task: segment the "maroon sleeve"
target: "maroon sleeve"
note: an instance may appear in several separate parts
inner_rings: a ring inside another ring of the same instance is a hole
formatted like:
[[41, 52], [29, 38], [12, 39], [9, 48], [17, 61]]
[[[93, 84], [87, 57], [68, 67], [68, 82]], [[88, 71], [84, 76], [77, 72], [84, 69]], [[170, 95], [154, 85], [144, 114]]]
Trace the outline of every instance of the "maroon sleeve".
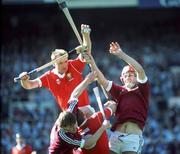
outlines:
[[84, 141], [83, 141], [81, 136], [77, 133], [76, 134], [66, 133], [62, 130], [59, 131], [59, 136], [66, 144], [66, 146], [73, 147], [77, 147], [75, 148], [81, 147]]
[[51, 79], [50, 81], [49, 79], [50, 75], [50, 71], [49, 71], [45, 73], [38, 78], [40, 79], [42, 83], [42, 87], [44, 87], [48, 88], [50, 84]]
[[127, 90], [121, 86], [118, 85], [113, 82], [111, 89], [109, 92], [111, 96], [112, 96], [115, 101], [117, 101], [117, 100], [119, 96], [123, 90]]
[[138, 85], [140, 92], [141, 90], [142, 96], [144, 96], [145, 100], [148, 102], [150, 95], [150, 86], [149, 81], [146, 82], [142, 84], [140, 82]]
[[68, 107], [67, 111], [71, 112], [75, 114], [77, 114], [78, 110], [78, 99], [74, 98], [72, 100], [71, 98], [68, 102]]

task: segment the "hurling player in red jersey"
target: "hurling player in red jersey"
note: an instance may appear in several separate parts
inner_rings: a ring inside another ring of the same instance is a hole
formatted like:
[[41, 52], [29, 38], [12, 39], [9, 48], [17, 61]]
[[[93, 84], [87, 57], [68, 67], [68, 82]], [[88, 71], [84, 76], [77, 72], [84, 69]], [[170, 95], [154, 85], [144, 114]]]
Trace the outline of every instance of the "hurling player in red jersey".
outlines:
[[148, 80], [144, 70], [140, 64], [134, 59], [123, 52], [117, 42], [111, 42], [109, 52], [129, 64], [123, 68], [120, 79], [124, 85], [122, 86], [118, 85], [111, 81], [107, 80], [97, 67], [94, 60], [90, 54], [91, 59], [90, 61], [91, 67], [97, 71], [99, 81], [117, 103], [117, 109], [115, 115], [115, 122], [112, 128], [112, 132], [109, 143], [110, 149], [112, 154], [117, 154], [121, 153], [126, 154], [136, 154], [140, 153], [143, 143], [142, 133], [147, 117], [149, 105], [150, 88]]
[[31, 154], [33, 151], [31, 146], [26, 144], [23, 137], [18, 133], [16, 135], [16, 144], [17, 142], [16, 146], [12, 147], [11, 152], [11, 154]]
[[[73, 113], [69, 111], [65, 111], [61, 112], [51, 132], [50, 140], [49, 153], [50, 154], [82, 154], [82, 152], [76, 149], [79, 148], [89, 148], [93, 146], [91, 145], [94, 145], [105, 130], [110, 127], [110, 123], [106, 120], [100, 126], [92, 135], [87, 138], [83, 138], [78, 132], [77, 130], [78, 126], [77, 124], [76, 115]], [[82, 115], [84, 116], [83, 112]]]
[[[81, 111], [77, 108], [78, 102], [78, 97], [87, 87], [93, 80], [95, 78], [94, 75], [97, 74], [93, 72], [86, 76], [86, 77], [82, 83], [77, 86], [71, 95], [71, 98], [69, 102], [69, 106], [68, 111], [70, 111], [76, 114], [77, 116], [78, 125], [79, 129], [78, 129], [80, 134], [86, 138], [86, 137], [90, 136], [95, 133], [102, 124], [103, 122], [103, 116], [101, 112], [97, 112], [92, 115], [88, 118], [85, 117]], [[105, 154], [109, 154], [110, 150], [109, 151], [108, 140], [108, 136], [106, 131], [103, 132], [103, 133], [96, 143], [91, 147], [87, 149], [82, 148], [82, 153], [85, 154], [98, 154], [102, 153]], [[110, 117], [110, 116], [114, 114], [116, 110], [116, 103], [113, 101], [109, 101], [105, 104], [106, 108], [104, 110], [107, 121]]]
[[[84, 67], [85, 69], [86, 62], [85, 62], [81, 53], [79, 55], [76, 59], [72, 60], [68, 60], [68, 52], [62, 49], [57, 49], [51, 53], [51, 60], [53, 60], [62, 56], [64, 57], [64, 58], [57, 61], [58, 62], [54, 64], [54, 69], [48, 71], [41, 76], [33, 80], [29, 80], [29, 75], [27, 75], [27, 72], [23, 72], [18, 76], [21, 77], [21, 85], [26, 89], [31, 89], [40, 87], [44, 87], [51, 91], [55, 98], [61, 110], [66, 110], [68, 106], [67, 105], [69, 99], [72, 92], [77, 85], [83, 80], [83, 76], [82, 74]], [[85, 114], [90, 112], [94, 112], [94, 110], [90, 105], [87, 91], [85, 90], [81, 95], [79, 98], [79, 105], [84, 113]], [[91, 28], [87, 25], [83, 25], [82, 23], [81, 28], [81, 29], [83, 37], [83, 45], [88, 47], [87, 48], [87, 53], [91, 53], [90, 34]]]

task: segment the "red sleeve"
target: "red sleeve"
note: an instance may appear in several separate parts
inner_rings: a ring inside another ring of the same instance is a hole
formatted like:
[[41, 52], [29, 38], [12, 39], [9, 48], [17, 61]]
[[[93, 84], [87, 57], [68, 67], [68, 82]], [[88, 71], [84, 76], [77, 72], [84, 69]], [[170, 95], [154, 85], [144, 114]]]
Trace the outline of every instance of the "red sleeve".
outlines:
[[48, 88], [50, 84], [50, 81], [52, 81], [48, 79], [50, 76], [50, 71], [49, 71], [45, 73], [38, 78], [41, 80], [42, 85], [40, 86], [44, 87], [47, 87]]
[[[104, 112], [107, 120], [109, 120], [111, 115], [111, 112], [109, 108], [105, 108]], [[102, 123], [104, 119], [103, 120], [103, 116], [101, 112], [99, 112], [101, 111], [97, 112], [97, 116], [98, 118], [101, 122]]]
[[117, 99], [123, 90], [127, 90], [121, 86], [118, 85], [113, 82], [112, 86], [110, 91], [109, 91], [111, 95], [113, 98], [113, 99], [117, 100]]
[[106, 119], [109, 120], [111, 116], [111, 112], [109, 108], [107, 108], [103, 111], [105, 112]]
[[76, 70], [81, 73], [82, 72], [84, 68], [86, 63], [81, 61], [78, 56], [77, 58], [73, 60], [69, 60], [69, 61]]

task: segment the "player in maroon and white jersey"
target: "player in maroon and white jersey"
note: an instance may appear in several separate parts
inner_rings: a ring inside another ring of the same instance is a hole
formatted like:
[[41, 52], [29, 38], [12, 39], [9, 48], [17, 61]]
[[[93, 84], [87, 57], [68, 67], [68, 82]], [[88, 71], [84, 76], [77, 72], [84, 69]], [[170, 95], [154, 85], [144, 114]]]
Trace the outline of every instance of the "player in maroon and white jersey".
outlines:
[[125, 61], [128, 65], [123, 68], [120, 79], [124, 85], [122, 86], [118, 85], [111, 81], [107, 80], [97, 67], [93, 58], [90, 54], [89, 56], [91, 57], [90, 63], [92, 67], [97, 71], [98, 75], [98, 80], [110, 94], [117, 103], [116, 118], [115, 123], [112, 128], [112, 134], [109, 142], [111, 153], [114, 154], [114, 153], [135, 154], [140, 153], [143, 143], [142, 133], [147, 117], [149, 105], [150, 88], [148, 80], [144, 70], [140, 64], [135, 60], [122, 51], [118, 43], [116, 42], [112, 42], [109, 49], [110, 53]]
[[[106, 128], [109, 128], [110, 124], [109, 122], [105, 121], [103, 123], [96, 132], [89, 137], [90, 138], [83, 139], [77, 130], [77, 124], [76, 115], [73, 113], [69, 111], [65, 111], [61, 112], [51, 132], [50, 139], [49, 154], [71, 154], [76, 153], [75, 149], [79, 148], [77, 147], [84, 148], [88, 148], [92, 147], [93, 144], [97, 142], [98, 139], [102, 134]], [[77, 153], [80, 153], [80, 151], [77, 151]], [[73, 150], [74, 148], [74, 152]]]
[[[69, 102], [69, 107], [67, 111], [61, 112], [59, 117], [56, 122], [51, 132], [50, 141], [49, 153], [52, 154], [68, 154], [77, 153], [81, 153], [81, 151], [76, 150], [79, 146], [79, 148], [88, 149], [93, 147], [93, 146], [105, 131], [110, 125], [110, 123], [105, 120], [103, 121], [102, 115], [100, 113], [98, 117], [101, 119], [95, 119], [100, 121], [96, 127], [96, 129], [91, 132], [91, 136], [85, 137], [87, 138], [82, 138], [80, 134], [76, 131], [78, 127], [76, 119], [77, 114], [77, 110], [75, 112], [75, 106], [77, 108], [77, 99], [79, 96], [84, 90], [87, 85], [94, 80], [95, 77], [93, 73], [88, 74], [86, 77], [80, 85], [76, 87], [71, 96], [71, 98]], [[108, 117], [111, 115], [112, 109], [108, 108], [106, 112]], [[82, 119], [86, 117], [80, 110]]]

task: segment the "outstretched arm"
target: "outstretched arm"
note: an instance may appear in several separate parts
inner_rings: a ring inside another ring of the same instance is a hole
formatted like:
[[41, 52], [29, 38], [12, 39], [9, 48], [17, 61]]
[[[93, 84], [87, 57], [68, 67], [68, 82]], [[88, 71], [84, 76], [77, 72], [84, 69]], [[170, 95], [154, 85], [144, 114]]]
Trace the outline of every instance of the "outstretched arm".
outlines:
[[19, 75], [19, 76], [21, 79], [21, 86], [26, 89], [30, 89], [37, 88], [39, 85], [39, 81], [38, 83], [37, 79], [33, 80], [29, 80], [30, 78], [30, 76], [26, 73], [28, 72], [24, 72]]
[[110, 45], [110, 47], [109, 52], [114, 55], [123, 60], [130, 65], [133, 66], [137, 73], [137, 76], [139, 80], [143, 80], [147, 77], [146, 76], [145, 72], [143, 68], [140, 64], [141, 63], [139, 63], [134, 59], [125, 53], [124, 53], [120, 47], [120, 45], [116, 42], [112, 42]]

